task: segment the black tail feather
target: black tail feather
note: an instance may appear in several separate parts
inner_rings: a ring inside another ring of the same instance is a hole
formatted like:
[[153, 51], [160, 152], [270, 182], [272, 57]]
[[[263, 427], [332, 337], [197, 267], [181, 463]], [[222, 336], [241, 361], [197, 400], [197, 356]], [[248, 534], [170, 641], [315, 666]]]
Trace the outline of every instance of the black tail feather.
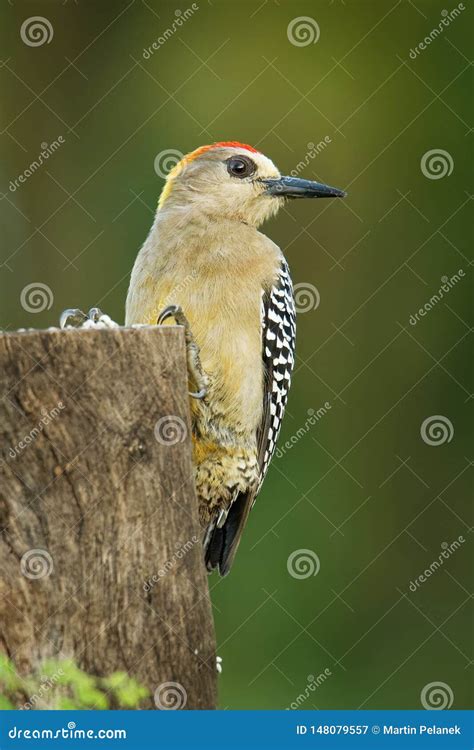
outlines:
[[221, 528], [215, 527], [211, 533], [210, 537], [205, 550], [205, 561], [207, 569], [210, 572], [217, 568], [221, 576], [227, 575], [230, 570], [240, 539], [242, 529], [248, 514], [248, 493], [240, 493], [233, 502], [229, 510], [226, 521]]

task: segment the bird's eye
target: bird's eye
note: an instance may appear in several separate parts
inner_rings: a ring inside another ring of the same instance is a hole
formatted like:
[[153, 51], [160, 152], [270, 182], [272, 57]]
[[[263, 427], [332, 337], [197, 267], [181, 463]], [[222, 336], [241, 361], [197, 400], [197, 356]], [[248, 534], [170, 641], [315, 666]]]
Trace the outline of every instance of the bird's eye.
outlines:
[[239, 157], [232, 157], [227, 160], [227, 169], [229, 174], [234, 177], [243, 178], [251, 176], [256, 170], [256, 166], [252, 160], [245, 157]]

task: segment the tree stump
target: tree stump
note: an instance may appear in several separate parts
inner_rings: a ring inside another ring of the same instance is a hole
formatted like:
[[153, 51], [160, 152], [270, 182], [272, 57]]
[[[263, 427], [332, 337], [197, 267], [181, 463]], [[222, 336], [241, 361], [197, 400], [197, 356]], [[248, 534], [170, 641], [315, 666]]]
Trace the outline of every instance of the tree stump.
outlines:
[[1, 456], [0, 465], [0, 646], [12, 660], [18, 672], [23, 675], [48, 658], [72, 658], [83, 670], [100, 677], [122, 669], [150, 690], [147, 708], [215, 709], [216, 691], [215, 639], [193, 479], [187, 373], [183, 330], [177, 326], [131, 328], [28, 331], [0, 335], [0, 368], [2, 375], [0, 409]]

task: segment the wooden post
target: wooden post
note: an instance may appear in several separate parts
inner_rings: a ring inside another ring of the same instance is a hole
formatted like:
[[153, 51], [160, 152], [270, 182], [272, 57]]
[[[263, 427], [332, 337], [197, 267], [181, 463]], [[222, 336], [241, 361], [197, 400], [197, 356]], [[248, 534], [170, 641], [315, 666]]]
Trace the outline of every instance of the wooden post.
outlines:
[[122, 669], [150, 689], [149, 708], [215, 708], [216, 692], [215, 638], [193, 481], [187, 376], [183, 330], [168, 327], [27, 331], [0, 335], [0, 437], [0, 648], [12, 659], [19, 673], [27, 673], [47, 658], [73, 658], [83, 670], [101, 677]]

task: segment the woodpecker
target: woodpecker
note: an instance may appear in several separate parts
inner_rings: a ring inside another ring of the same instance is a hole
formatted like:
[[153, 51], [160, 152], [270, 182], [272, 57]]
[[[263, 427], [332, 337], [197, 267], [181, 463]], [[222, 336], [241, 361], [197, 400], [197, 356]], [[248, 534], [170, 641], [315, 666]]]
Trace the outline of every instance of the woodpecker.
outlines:
[[190, 393], [194, 468], [206, 567], [225, 576], [230, 570], [243, 530], [272, 458], [286, 405], [294, 360], [295, 334], [295, 309], [289, 268], [280, 248], [257, 228], [280, 209], [286, 199], [342, 197], [345, 192], [314, 181], [282, 176], [271, 160], [249, 145], [231, 141], [201, 147], [184, 157], [167, 175], [151, 230], [134, 263], [126, 304], [126, 325], [176, 323], [185, 327]]

